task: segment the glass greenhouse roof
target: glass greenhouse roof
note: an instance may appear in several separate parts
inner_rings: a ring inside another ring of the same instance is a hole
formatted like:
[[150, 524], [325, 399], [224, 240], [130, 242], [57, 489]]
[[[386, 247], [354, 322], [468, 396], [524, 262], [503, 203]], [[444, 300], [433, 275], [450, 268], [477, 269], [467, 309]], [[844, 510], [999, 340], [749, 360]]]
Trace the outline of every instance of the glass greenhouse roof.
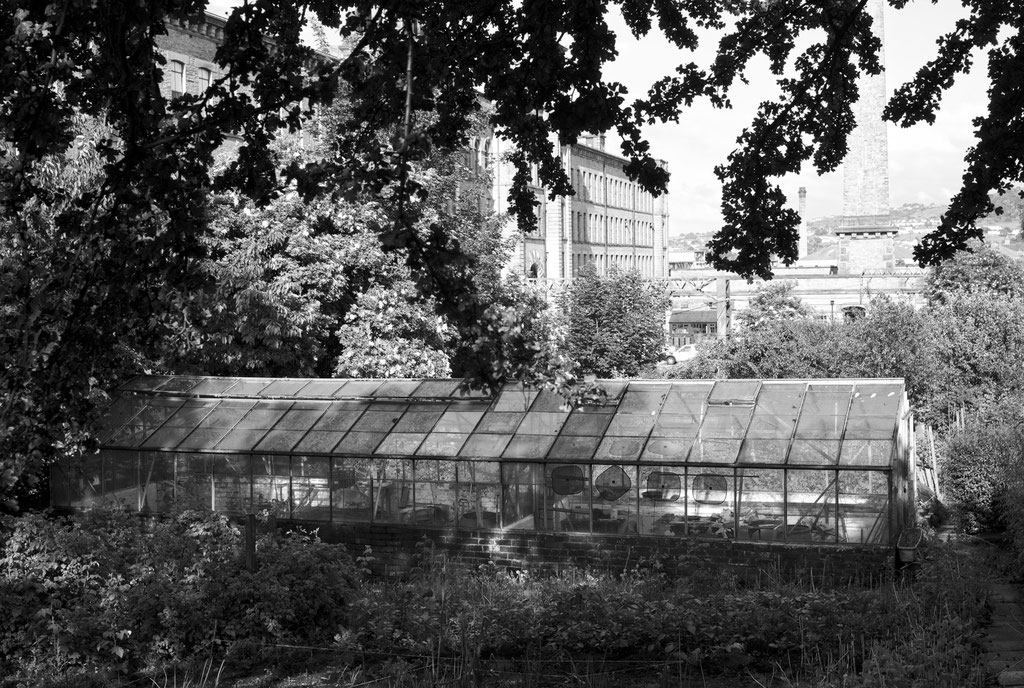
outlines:
[[638, 462], [737, 465], [865, 466], [888, 467], [893, 460], [898, 420], [906, 407], [903, 380], [642, 380], [598, 382], [608, 395], [602, 402], [569, 409], [558, 395], [509, 383], [494, 397], [478, 392], [460, 396], [457, 380], [348, 380], [143, 376], [123, 386], [106, 417], [100, 443], [110, 449], [398, 457], [449, 457], [608, 463]]

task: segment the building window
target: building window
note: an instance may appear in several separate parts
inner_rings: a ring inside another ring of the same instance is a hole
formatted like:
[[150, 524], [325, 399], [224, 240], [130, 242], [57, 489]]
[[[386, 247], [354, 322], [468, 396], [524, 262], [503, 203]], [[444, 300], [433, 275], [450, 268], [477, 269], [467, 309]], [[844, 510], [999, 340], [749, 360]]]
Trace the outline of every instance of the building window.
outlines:
[[211, 84], [211, 70], [204, 68], [198, 68], [197, 86], [198, 92], [201, 95], [206, 93]]
[[184, 63], [176, 60], [170, 60], [170, 85], [171, 97], [175, 98], [185, 93], [185, 67]]

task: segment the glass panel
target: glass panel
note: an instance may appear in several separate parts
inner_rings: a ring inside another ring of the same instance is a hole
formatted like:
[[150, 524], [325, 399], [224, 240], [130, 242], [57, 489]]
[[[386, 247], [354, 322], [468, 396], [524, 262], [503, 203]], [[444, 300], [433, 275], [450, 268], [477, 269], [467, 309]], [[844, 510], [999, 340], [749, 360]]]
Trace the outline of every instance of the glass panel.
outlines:
[[[106, 409], [102, 421], [104, 430], [98, 435], [100, 442], [105, 444], [116, 431], [137, 414], [146, 406], [146, 400], [136, 397], [119, 397]], [[171, 414], [167, 413], [165, 418]]]
[[484, 410], [470, 410], [459, 407], [463, 405], [452, 405], [447, 412], [443, 415], [434, 428], [434, 432], [449, 433], [471, 433], [484, 414]]
[[329, 521], [331, 516], [330, 461], [329, 457], [317, 457], [297, 456], [292, 458], [291, 466], [292, 478], [291, 506], [293, 518], [318, 521]]
[[887, 383], [875, 384], [871, 383], [857, 384], [851, 406], [851, 414], [882, 415], [894, 417], [898, 414], [902, 388], [900, 384]]
[[492, 405], [492, 410], [496, 412], [524, 412], [529, 409], [530, 405], [538, 395], [538, 391], [534, 389], [526, 389], [519, 385], [506, 385], [499, 395], [497, 401]]
[[532, 411], [526, 414], [517, 431], [519, 435], [525, 434], [532, 435], [557, 435], [562, 426], [568, 418], [568, 414], [561, 413], [535, 412]]
[[545, 519], [556, 532], [565, 531], [574, 531], [591, 532], [591, 510], [590, 467], [577, 465], [560, 465], [548, 464], [547, 469], [547, 492], [545, 496], [546, 503], [550, 503], [550, 517]]
[[750, 423], [746, 436], [750, 438], [781, 439], [789, 439], [792, 435], [797, 419], [796, 415], [790, 416], [773, 415], [756, 410]]
[[680, 462], [685, 461], [693, 441], [692, 439], [687, 438], [683, 439], [652, 439], [648, 441], [642, 456], [642, 461], [667, 461]]
[[[177, 448], [183, 450], [207, 450], [216, 446], [229, 431], [222, 428], [198, 429], [194, 430], [184, 439], [175, 445], [173, 438], [168, 438], [167, 444], [160, 445], [156, 442], [157, 436], [165, 431], [173, 431], [174, 429], [165, 427], [153, 435], [144, 445], [150, 448]], [[242, 443], [244, 447], [251, 447], [258, 437], [250, 443]], [[187, 432], [188, 428], [179, 428], [180, 432]]]
[[465, 433], [442, 433], [436, 432], [430, 434], [419, 448], [416, 453], [421, 456], [429, 456], [454, 457], [458, 455], [463, 445], [470, 436]]
[[272, 455], [254, 455], [252, 459], [253, 487], [253, 507], [257, 512], [265, 510], [280, 517], [286, 518], [290, 517], [291, 496], [290, 491], [290, 460], [288, 456]]
[[845, 440], [843, 444], [839, 462], [844, 465], [876, 466], [887, 467], [892, 464], [894, 443], [890, 440]]
[[533, 435], [516, 435], [511, 440], [503, 453], [503, 457], [508, 458], [528, 458], [539, 459], [546, 456], [555, 439], [555, 436]]
[[142, 444], [145, 439], [172, 417], [182, 404], [182, 400], [173, 400], [153, 399], [121, 427], [115, 431], [103, 442], [108, 445], [134, 447]]
[[219, 449], [241, 451], [251, 451], [262, 439], [268, 433], [266, 429], [236, 429], [225, 432], [222, 439], [216, 444], [198, 445], [193, 437], [198, 437], [199, 433], [208, 432], [203, 430], [198, 430], [180, 447], [185, 448], [194, 448], [201, 449], [215, 447]]
[[96, 505], [101, 503], [102, 487], [101, 473], [102, 465], [102, 454], [96, 454], [70, 459], [68, 463], [68, 486], [70, 507], [87, 507]]
[[598, 437], [602, 435], [608, 426], [611, 419], [611, 414], [585, 413], [577, 411], [571, 414], [562, 429], [561, 434], [563, 437], [568, 436], [589, 436]]
[[415, 475], [414, 506], [401, 511], [401, 522], [417, 526], [446, 526], [452, 523], [457, 512], [457, 485], [456, 462], [448, 460], [417, 460], [414, 465]]
[[301, 396], [308, 397], [330, 397], [343, 386], [343, 382], [339, 380], [314, 380], [308, 382], [305, 386], [301, 388]]
[[686, 460], [690, 463], [735, 463], [743, 440], [723, 439], [703, 439], [699, 438], [694, 443]]
[[327, 403], [304, 402], [297, 402], [281, 419], [273, 428], [278, 431], [285, 430], [300, 430], [305, 431], [310, 429], [329, 407]]
[[373, 521], [378, 522], [402, 522], [414, 507], [414, 476], [412, 459], [375, 459], [373, 469]]
[[204, 378], [188, 391], [195, 395], [216, 395], [223, 394], [225, 390], [235, 385], [239, 380], [236, 378]]
[[208, 415], [216, 408], [219, 403], [218, 401], [208, 401], [188, 400], [166, 422], [166, 426], [177, 427], [194, 428]]
[[206, 428], [232, 428], [255, 406], [254, 402], [246, 402], [222, 401], [213, 411], [197, 424], [197, 427]]
[[845, 417], [850, 405], [853, 386], [849, 384], [813, 384], [808, 386], [802, 410], [802, 414], [841, 416]]
[[589, 460], [593, 457], [601, 440], [601, 437], [578, 436], [580, 437], [568, 436], [563, 434], [555, 442], [548, 454], [548, 458], [564, 460]]
[[753, 439], [747, 439], [744, 443], [738, 458], [739, 463], [764, 463], [785, 464], [787, 453], [789, 447], [789, 440]]
[[644, 440], [640, 438], [606, 436], [602, 441], [597, 451], [595, 458], [607, 460], [610, 459], [628, 461], [637, 461], [644, 446]]
[[496, 458], [501, 456], [512, 438], [512, 435], [502, 435], [482, 434], [479, 433], [471, 435], [458, 454], [463, 457], [484, 458]]
[[787, 473], [787, 502], [788, 512], [785, 531], [785, 540], [792, 542], [803, 542], [814, 541], [835, 542], [837, 537], [836, 518], [836, 472], [827, 470], [809, 470], [789, 469]]
[[845, 416], [831, 416], [802, 414], [799, 419], [795, 437], [805, 438], [836, 439], [841, 438], [846, 419]]
[[367, 407], [367, 404], [356, 402], [335, 402], [330, 405], [328, 409], [315, 424], [315, 430], [341, 432], [348, 431]]
[[708, 403], [739, 402], [753, 402], [762, 382], [755, 380], [726, 380], [716, 382], [708, 398]]
[[509, 434], [514, 433], [519, 424], [525, 416], [525, 413], [500, 412], [489, 412], [483, 418], [475, 432], [482, 433]]
[[166, 513], [171, 510], [174, 502], [174, 455], [170, 453], [156, 452], [140, 452], [140, 475], [142, 499], [141, 512], [146, 513]]
[[460, 384], [460, 380], [429, 380], [421, 383], [410, 396], [419, 397], [417, 398], [432, 397], [448, 398], [458, 396], [457, 390]]
[[190, 391], [201, 381], [197, 379], [188, 377], [173, 377], [158, 387], [160, 392], [181, 392]]
[[344, 454], [367, 455], [372, 454], [377, 445], [381, 442], [387, 433], [353, 432], [349, 432], [339, 444], [334, 448], [333, 452]]
[[369, 522], [371, 518], [372, 495], [375, 494], [372, 476], [373, 460], [365, 458], [333, 458], [331, 482], [332, 520], [336, 522]]
[[671, 524], [675, 522], [681, 523], [685, 520], [684, 469], [671, 467], [654, 467], [640, 466], [639, 476], [641, 489], [639, 506], [638, 529], [639, 534], [672, 535]]
[[838, 440], [806, 440], [798, 439], [793, 441], [788, 464], [819, 465], [833, 465], [837, 463], [840, 445]]
[[618, 414], [624, 414], [655, 415], [659, 412], [667, 397], [670, 390], [670, 385], [656, 385], [654, 386], [631, 383], [619, 404]]
[[258, 429], [269, 430], [280, 420], [291, 405], [291, 402], [262, 401], [242, 418], [234, 428], [239, 429]]
[[383, 382], [372, 380], [348, 380], [338, 389], [334, 393], [334, 397], [367, 397], [373, 394]]
[[593, 532], [607, 534], [637, 533], [637, 495], [636, 482], [637, 470], [635, 466], [612, 465], [594, 465], [593, 470], [592, 515]]
[[674, 438], [692, 438], [696, 436], [702, 416], [698, 414], [670, 414], [662, 413], [658, 418], [651, 433], [651, 437]]
[[394, 428], [394, 432], [418, 432], [427, 433], [431, 431], [436, 423], [444, 413], [446, 405], [439, 405], [435, 408], [427, 410], [411, 410], [406, 412]]
[[881, 471], [839, 471], [839, 540], [843, 542], [880, 544], [891, 544], [889, 529], [888, 475]]
[[214, 508], [218, 511], [232, 515], [241, 515], [247, 513], [252, 503], [250, 464], [250, 456], [231, 455], [212, 455], [211, 460], [213, 468], [213, 492]]
[[299, 452], [330, 453], [345, 435], [345, 432], [324, 431], [312, 430], [306, 434], [304, 438], [295, 446], [294, 450]]
[[857, 416], [851, 415], [846, 425], [845, 439], [892, 439], [896, 420], [894, 416]]
[[367, 410], [352, 427], [353, 432], [388, 432], [392, 430], [402, 415], [401, 411], [379, 410]]
[[506, 530], [553, 530], [552, 514], [545, 506], [550, 503], [546, 492], [544, 464], [518, 463], [509, 462], [501, 464], [502, 476], [502, 522]]
[[139, 457], [138, 452], [130, 451], [104, 451], [102, 465], [102, 483], [103, 489], [102, 502], [109, 504], [115, 504], [131, 511], [137, 511], [141, 505], [139, 470]]
[[264, 436], [262, 440], [256, 445], [255, 450], [259, 452], [291, 452], [295, 446], [306, 435], [305, 431], [297, 430], [272, 430]]
[[415, 380], [387, 380], [372, 395], [377, 398], [383, 397], [402, 398], [407, 398], [421, 386], [421, 381]]
[[805, 383], [788, 383], [764, 382], [757, 397], [756, 405], [757, 415], [762, 413], [770, 415], [795, 416], [799, 413], [806, 387]]
[[529, 410], [535, 412], [554, 412], [567, 413], [571, 410], [566, 399], [553, 391], [543, 389]]
[[780, 540], [785, 537], [784, 520], [784, 471], [780, 469], [769, 469], [747, 468], [738, 470], [737, 485], [740, 520], [738, 538], [754, 540]]
[[175, 453], [175, 505], [183, 509], [190, 509], [203, 510], [212, 509], [214, 505], [214, 488], [212, 478], [213, 464], [211, 455], [199, 453]]
[[752, 413], [752, 407], [732, 406], [715, 406], [709, 408], [700, 429], [700, 435], [704, 438], [743, 438]]
[[465, 461], [458, 464], [457, 506], [456, 524], [461, 528], [480, 529], [493, 529], [499, 526], [498, 514], [500, 506], [499, 502], [501, 490], [500, 477], [500, 463], [494, 462]]
[[262, 390], [259, 393], [260, 396], [294, 396], [308, 384], [309, 380], [301, 380], [274, 380]]
[[637, 415], [618, 413], [613, 418], [607, 431], [606, 435], [640, 437], [645, 437], [650, 434], [654, 426], [656, 418], [654, 415]]
[[238, 396], [253, 396], [257, 395], [271, 383], [271, 380], [238, 380], [235, 384], [226, 389], [224, 393], [229, 395]]
[[412, 456], [426, 437], [426, 433], [390, 433], [384, 437], [373, 453], [383, 455]]
[[735, 501], [734, 475], [731, 469], [703, 468], [689, 468], [688, 479], [689, 489], [687, 493], [686, 516], [681, 522], [677, 520], [669, 524], [669, 529], [676, 535], [686, 534], [700, 537], [735, 538], [735, 526], [734, 505]]

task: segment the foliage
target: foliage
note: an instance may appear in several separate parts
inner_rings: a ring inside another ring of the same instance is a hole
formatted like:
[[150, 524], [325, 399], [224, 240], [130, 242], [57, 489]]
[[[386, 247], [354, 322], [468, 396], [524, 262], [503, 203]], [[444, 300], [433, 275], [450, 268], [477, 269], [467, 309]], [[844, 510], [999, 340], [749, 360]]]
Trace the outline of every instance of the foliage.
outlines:
[[1018, 562], [1024, 563], [1024, 461], [1020, 455], [1020, 449], [1022, 445], [1018, 442], [1003, 474], [1005, 478], [1005, 488], [1000, 496], [996, 506], [1010, 536], [1012, 545], [1017, 555]]
[[[1013, 500], [1009, 487], [1019, 475], [1021, 466], [1024, 462], [1024, 427], [1012, 420], [999, 421], [987, 416], [968, 423], [963, 430], [952, 434], [946, 440], [941, 467], [945, 499], [955, 506], [961, 524], [970, 532], [981, 530], [999, 530], [1007, 524], [1007, 509], [1013, 509]], [[1019, 414], [1019, 404], [1015, 404], [1016, 409]]]
[[749, 331], [763, 326], [772, 321], [791, 319], [805, 319], [813, 317], [813, 310], [794, 294], [797, 283], [789, 281], [770, 281], [761, 286], [751, 298], [747, 308], [736, 314], [735, 321], [745, 337]]
[[932, 305], [946, 303], [956, 294], [981, 294], [1000, 295], [1016, 299], [1024, 297], [1024, 265], [1020, 260], [1009, 257], [995, 249], [974, 240], [968, 246], [968, 250], [957, 252], [952, 258], [932, 267], [926, 276], [925, 295]]
[[668, 305], [667, 297], [645, 282], [637, 271], [624, 272], [614, 268], [605, 276], [600, 276], [592, 266], [588, 266], [567, 286], [559, 301], [565, 320], [565, 351], [583, 373], [605, 378], [618, 377], [635, 377], [645, 368], [660, 360], [665, 342], [665, 313]]

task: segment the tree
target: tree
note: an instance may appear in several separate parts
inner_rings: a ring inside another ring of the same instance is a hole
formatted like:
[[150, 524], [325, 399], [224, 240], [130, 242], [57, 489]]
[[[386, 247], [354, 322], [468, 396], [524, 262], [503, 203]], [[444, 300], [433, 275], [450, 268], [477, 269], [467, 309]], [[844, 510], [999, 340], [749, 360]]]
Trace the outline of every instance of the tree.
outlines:
[[750, 300], [747, 308], [737, 313], [735, 317], [741, 331], [745, 332], [762, 327], [771, 322], [782, 320], [813, 318], [813, 310], [794, 294], [797, 284], [791, 281], [770, 281], [761, 286]]
[[930, 304], [945, 304], [956, 294], [996, 294], [1017, 298], [1024, 297], [1024, 264], [980, 242], [969, 243], [969, 251], [958, 252], [954, 257], [933, 267], [926, 276], [925, 294]]
[[569, 284], [560, 299], [565, 321], [565, 352], [583, 374], [591, 374], [604, 378], [637, 376], [644, 369], [660, 360], [665, 344], [665, 317], [669, 300], [663, 293], [644, 282], [637, 271], [624, 272], [614, 268], [605, 276], [599, 276], [592, 266], [587, 266], [575, 280]]

